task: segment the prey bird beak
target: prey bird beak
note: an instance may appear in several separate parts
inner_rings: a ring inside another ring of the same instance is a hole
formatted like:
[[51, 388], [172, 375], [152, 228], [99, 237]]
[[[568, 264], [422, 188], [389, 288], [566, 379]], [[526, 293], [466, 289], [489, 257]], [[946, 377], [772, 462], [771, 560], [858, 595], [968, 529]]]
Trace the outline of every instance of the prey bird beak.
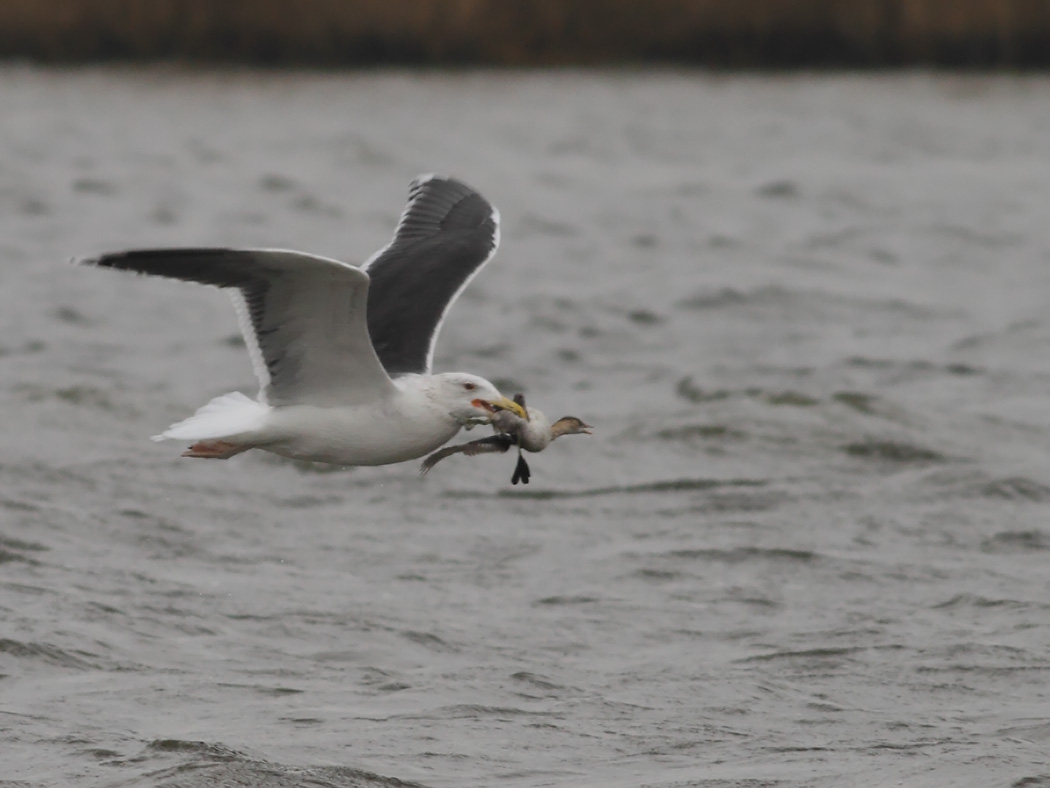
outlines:
[[511, 412], [523, 419], [528, 421], [528, 415], [524, 408], [516, 402], [505, 397], [500, 397], [500, 399], [493, 401], [478, 399], [473, 400], [471, 404], [476, 407], [480, 407], [492, 413], [502, 410], [506, 410]]

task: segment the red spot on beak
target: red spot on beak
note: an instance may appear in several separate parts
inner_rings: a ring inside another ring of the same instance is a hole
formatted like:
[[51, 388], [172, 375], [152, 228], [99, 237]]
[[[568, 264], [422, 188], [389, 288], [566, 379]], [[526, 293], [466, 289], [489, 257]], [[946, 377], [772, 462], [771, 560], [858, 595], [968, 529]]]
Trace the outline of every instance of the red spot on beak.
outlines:
[[489, 403], [483, 400], [479, 399], [475, 399], [470, 402], [475, 407], [483, 409], [490, 413], [495, 413], [496, 409]]

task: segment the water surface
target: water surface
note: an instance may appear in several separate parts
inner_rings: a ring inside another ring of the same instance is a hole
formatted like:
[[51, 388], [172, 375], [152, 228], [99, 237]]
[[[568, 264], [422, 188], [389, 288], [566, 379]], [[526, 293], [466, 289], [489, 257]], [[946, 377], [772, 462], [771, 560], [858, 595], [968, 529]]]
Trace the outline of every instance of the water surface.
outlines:
[[[1050, 83], [1040, 77], [740, 77], [658, 72], [278, 75], [272, 73], [0, 70], [0, 590], [0, 786], [263, 786], [603, 786], [1050, 785], [1050, 428]], [[594, 438], [567, 438], [533, 460], [533, 484], [511, 487], [512, 458], [450, 458], [421, 481], [413, 464], [332, 472], [249, 454], [224, 463], [189, 461], [147, 438], [223, 391], [255, 389], [232, 309], [212, 290], [65, 266], [66, 258], [114, 248], [176, 244], [282, 245], [361, 261], [388, 239], [414, 174], [451, 172], [481, 189], [503, 212], [502, 251], [448, 317], [436, 367], [481, 373], [555, 416], [572, 413], [598, 426]]]

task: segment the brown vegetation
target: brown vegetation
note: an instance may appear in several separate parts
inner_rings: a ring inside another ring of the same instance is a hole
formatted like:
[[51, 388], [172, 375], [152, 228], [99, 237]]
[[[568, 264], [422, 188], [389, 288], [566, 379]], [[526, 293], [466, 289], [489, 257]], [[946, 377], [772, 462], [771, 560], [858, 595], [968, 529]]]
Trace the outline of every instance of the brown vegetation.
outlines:
[[502, 65], [672, 62], [727, 66], [897, 65], [902, 64], [1044, 66], [1050, 63], [1050, 2], [1043, 0], [295, 0], [0, 0], [0, 56], [55, 62], [176, 59], [185, 61], [320, 65], [383, 64], [487, 64]]

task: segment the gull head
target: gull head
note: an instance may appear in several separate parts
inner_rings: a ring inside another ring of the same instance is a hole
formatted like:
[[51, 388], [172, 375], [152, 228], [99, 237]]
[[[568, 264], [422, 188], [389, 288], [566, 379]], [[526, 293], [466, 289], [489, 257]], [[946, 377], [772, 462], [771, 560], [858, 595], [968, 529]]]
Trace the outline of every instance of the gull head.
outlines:
[[478, 376], [465, 373], [442, 373], [432, 377], [434, 397], [443, 407], [447, 408], [450, 416], [464, 426], [469, 427], [479, 423], [489, 423], [494, 413], [504, 410], [509, 410], [525, 418], [525, 411], [521, 406], [501, 394], [492, 383]]

